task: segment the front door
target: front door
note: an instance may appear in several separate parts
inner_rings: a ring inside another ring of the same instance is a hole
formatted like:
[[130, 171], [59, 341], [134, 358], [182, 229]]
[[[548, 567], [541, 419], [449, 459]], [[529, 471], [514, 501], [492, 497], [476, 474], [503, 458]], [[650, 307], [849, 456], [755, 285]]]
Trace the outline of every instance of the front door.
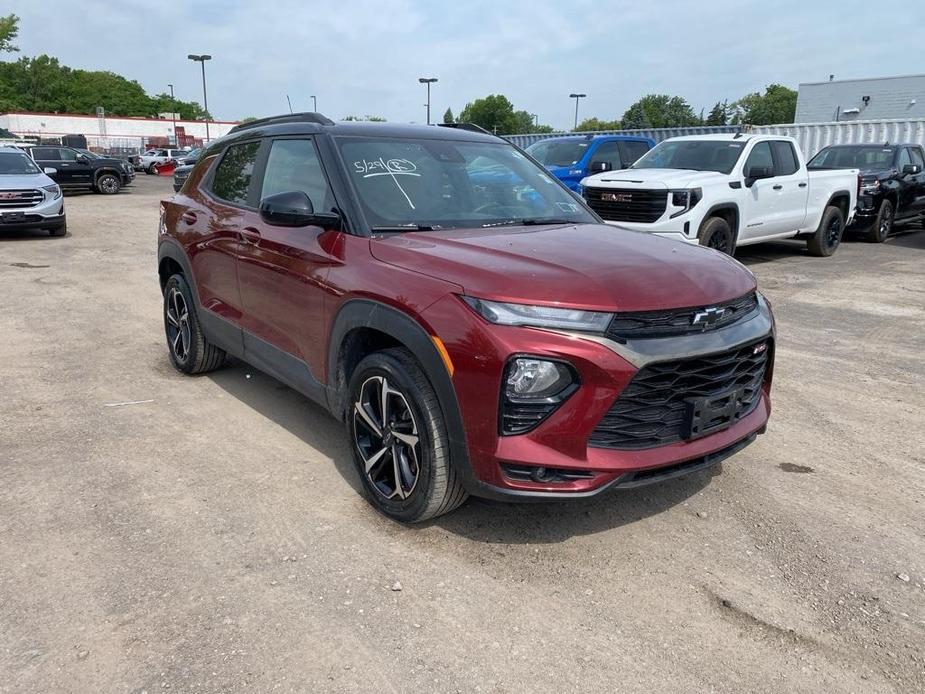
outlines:
[[[739, 228], [739, 240], [755, 239], [775, 234], [778, 230], [777, 223], [780, 206], [780, 189], [775, 189], [776, 181], [774, 177], [756, 180], [750, 187], [745, 188], [746, 193], [743, 200], [743, 212], [742, 217], [745, 223]], [[760, 141], [753, 147], [746, 160], [743, 170], [743, 178], [747, 177], [752, 168], [758, 167], [774, 169], [774, 162], [770, 141]]]
[[[254, 214], [247, 228], [243, 229], [238, 258], [238, 275], [244, 309], [245, 348], [259, 363], [260, 355], [254, 353], [270, 345], [306, 364], [316, 378], [323, 365], [324, 338], [323, 299], [326, 276], [331, 265], [337, 261], [331, 252], [341, 232], [316, 226], [288, 227], [269, 225]], [[270, 140], [257, 200], [279, 193], [300, 191], [307, 194], [316, 212], [329, 212], [336, 209], [336, 204], [321, 163], [315, 144], [311, 138], [301, 137]], [[290, 368], [302, 368], [296, 361], [290, 361]]]

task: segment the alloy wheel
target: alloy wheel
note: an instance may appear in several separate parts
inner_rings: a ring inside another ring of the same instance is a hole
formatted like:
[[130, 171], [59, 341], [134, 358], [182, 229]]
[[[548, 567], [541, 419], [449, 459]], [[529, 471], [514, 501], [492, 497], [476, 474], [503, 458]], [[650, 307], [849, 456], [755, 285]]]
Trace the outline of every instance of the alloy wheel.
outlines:
[[893, 218], [892, 211], [891, 213], [883, 216], [880, 222], [879, 229], [880, 240], [886, 240], [891, 232]]
[[730, 252], [729, 241], [726, 234], [714, 232], [710, 237], [708, 241], [707, 246], [724, 253], [729, 254]]
[[414, 491], [420, 475], [420, 439], [414, 415], [404, 395], [392, 386], [385, 376], [374, 376], [365, 380], [360, 387], [358, 397], [353, 407], [353, 427], [355, 444], [362, 460], [366, 477], [377, 493], [387, 499], [405, 499]]
[[114, 177], [110, 176], [105, 176], [100, 180], [99, 185], [102, 191], [107, 194], [112, 194], [118, 191], [118, 183]]
[[191, 333], [189, 319], [189, 312], [185, 298], [178, 288], [172, 287], [168, 294], [165, 316], [168, 341], [175, 357], [181, 363], [185, 362], [189, 355], [191, 340]]
[[833, 215], [826, 229], [825, 235], [826, 243], [829, 248], [834, 248], [839, 244], [842, 233], [842, 225], [841, 220], [837, 215]]

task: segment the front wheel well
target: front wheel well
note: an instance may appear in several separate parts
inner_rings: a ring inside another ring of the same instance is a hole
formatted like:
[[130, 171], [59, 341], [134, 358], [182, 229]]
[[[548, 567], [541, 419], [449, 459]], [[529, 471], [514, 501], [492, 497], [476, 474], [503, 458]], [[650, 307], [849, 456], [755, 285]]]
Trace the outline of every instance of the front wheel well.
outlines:
[[[408, 347], [391, 335], [374, 328], [366, 327], [358, 327], [349, 331], [344, 337], [338, 350], [334, 376], [335, 389], [341, 393], [345, 393], [354, 371], [363, 358], [372, 353], [395, 347]], [[334, 412], [335, 416], [343, 418], [346, 410], [346, 404], [342, 402], [342, 411]]]
[[703, 228], [712, 218], [717, 217], [723, 219], [729, 226], [732, 232], [734, 242], [737, 238], [739, 229], [739, 219], [738, 210], [734, 207], [719, 207], [710, 210], [704, 218], [698, 230], [698, 239]]

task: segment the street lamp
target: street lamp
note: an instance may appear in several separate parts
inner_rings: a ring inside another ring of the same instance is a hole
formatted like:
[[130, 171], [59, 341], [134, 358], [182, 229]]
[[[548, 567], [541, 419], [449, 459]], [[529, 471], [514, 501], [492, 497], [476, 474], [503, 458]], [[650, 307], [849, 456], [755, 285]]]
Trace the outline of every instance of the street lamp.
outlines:
[[431, 125], [430, 108], [430, 104], [431, 100], [430, 95], [430, 85], [437, 82], [439, 80], [436, 78], [419, 78], [419, 83], [426, 84], [427, 88], [427, 124]]
[[206, 136], [206, 144], [209, 140], [209, 114], [207, 100], [206, 80], [205, 75], [205, 61], [211, 60], [212, 56], [207, 54], [198, 55], [194, 54], [189, 54], [188, 59], [201, 64], [203, 89], [203, 97], [205, 114]]
[[534, 128], [538, 130], [538, 114], [531, 114], [532, 117], [534, 122]]
[[171, 103], [171, 113], [172, 117], [173, 129], [174, 145], [179, 148], [179, 144], [176, 129], [176, 112], [174, 90], [174, 84], [167, 84], [170, 89]]
[[317, 100], [315, 95], [313, 95], [309, 98], [311, 98], [313, 102], [313, 112], [317, 112]]
[[569, 95], [569, 98], [574, 98], [576, 103], [575, 104], [575, 121], [573, 130], [577, 129], [578, 121], [578, 107], [580, 98], [584, 98], [588, 95], [581, 93], [573, 93]]

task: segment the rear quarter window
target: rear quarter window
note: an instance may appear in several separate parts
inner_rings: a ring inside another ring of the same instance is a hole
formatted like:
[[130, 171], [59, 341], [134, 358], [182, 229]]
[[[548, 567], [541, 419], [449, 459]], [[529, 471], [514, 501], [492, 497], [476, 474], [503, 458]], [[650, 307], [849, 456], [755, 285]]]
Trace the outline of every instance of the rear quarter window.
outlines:
[[215, 197], [233, 204], [244, 206], [248, 206], [250, 189], [257, 157], [260, 146], [260, 142], [251, 142], [242, 144], [230, 146], [226, 151], [216, 169], [211, 186], [211, 192]]

